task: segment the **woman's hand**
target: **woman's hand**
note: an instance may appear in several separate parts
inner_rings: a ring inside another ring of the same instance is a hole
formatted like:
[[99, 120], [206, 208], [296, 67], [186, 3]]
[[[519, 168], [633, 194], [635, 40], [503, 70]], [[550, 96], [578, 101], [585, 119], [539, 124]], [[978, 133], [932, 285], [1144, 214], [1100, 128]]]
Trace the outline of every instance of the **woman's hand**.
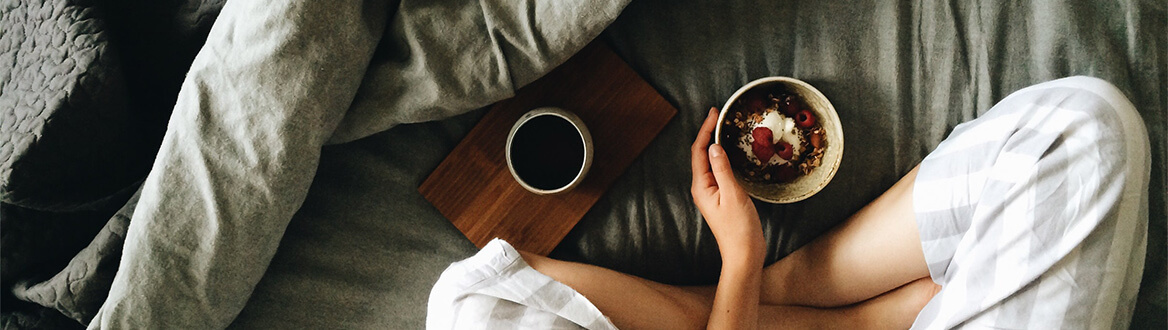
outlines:
[[717, 241], [724, 264], [749, 265], [761, 267], [765, 253], [765, 245], [758, 214], [750, 198], [735, 180], [726, 153], [719, 145], [710, 143], [712, 134], [717, 124], [718, 109], [712, 107], [691, 148], [692, 181], [691, 192], [695, 203], [707, 222]]
[[755, 329], [758, 324], [758, 306], [760, 297], [762, 265], [765, 252], [765, 246], [758, 214], [750, 198], [735, 180], [725, 151], [717, 144], [710, 144], [711, 136], [717, 124], [717, 110], [712, 107], [691, 149], [693, 179], [691, 191], [696, 205], [703, 215], [718, 243], [723, 262], [710, 316], [707, 325], [708, 329]]

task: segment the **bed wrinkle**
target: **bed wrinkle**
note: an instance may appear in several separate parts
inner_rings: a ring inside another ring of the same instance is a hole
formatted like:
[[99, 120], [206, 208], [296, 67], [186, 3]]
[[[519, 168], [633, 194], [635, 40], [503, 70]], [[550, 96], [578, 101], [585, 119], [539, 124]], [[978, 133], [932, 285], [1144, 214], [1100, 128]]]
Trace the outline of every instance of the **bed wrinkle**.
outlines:
[[521, 86], [519, 86], [515, 83], [513, 74], [507, 60], [506, 52], [502, 46], [507, 38], [503, 35], [501, 38], [498, 28], [488, 14], [485, 2], [491, 0], [480, 0], [475, 2], [479, 5], [478, 9], [483, 16], [486, 29], [486, 34], [494, 47], [490, 47], [490, 52], [495, 63], [495, 69], [498, 70], [500, 81], [509, 87], [511, 92], [505, 97], [510, 97], [514, 95], [514, 91], [518, 90]]

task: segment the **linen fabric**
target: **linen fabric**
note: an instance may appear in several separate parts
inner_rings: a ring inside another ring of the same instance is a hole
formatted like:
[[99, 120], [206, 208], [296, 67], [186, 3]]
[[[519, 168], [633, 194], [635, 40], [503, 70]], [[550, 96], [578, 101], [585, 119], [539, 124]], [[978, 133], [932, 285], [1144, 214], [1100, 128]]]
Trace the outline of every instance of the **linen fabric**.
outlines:
[[441, 275], [432, 290], [429, 298], [426, 329], [577, 329], [616, 330], [615, 326], [585, 297], [573, 289], [537, 271], [526, 263], [518, 252], [507, 242], [496, 238], [483, 247], [476, 255], [452, 264]]
[[957, 126], [949, 137], [922, 162], [913, 190], [913, 202], [924, 252], [932, 279], [943, 287], [916, 318], [914, 329], [993, 328], [1124, 329], [1130, 322], [1143, 273], [1148, 221], [1147, 190], [1150, 163], [1148, 137], [1141, 119], [1131, 102], [1114, 86], [1097, 78], [1073, 77], [1040, 84], [1012, 93], [976, 120]]
[[288, 226], [308, 195], [326, 144], [352, 141], [406, 122], [449, 118], [513, 95], [515, 89], [553, 69], [597, 36], [625, 5], [624, 1], [590, 2], [532, 1], [327, 1], [288, 0], [282, 1], [232, 1], [225, 4], [185, 78], [155, 161], [144, 182], [126, 234], [120, 260], [106, 299], [89, 324], [89, 328], [224, 328], [232, 324], [248, 302], [275, 255]]

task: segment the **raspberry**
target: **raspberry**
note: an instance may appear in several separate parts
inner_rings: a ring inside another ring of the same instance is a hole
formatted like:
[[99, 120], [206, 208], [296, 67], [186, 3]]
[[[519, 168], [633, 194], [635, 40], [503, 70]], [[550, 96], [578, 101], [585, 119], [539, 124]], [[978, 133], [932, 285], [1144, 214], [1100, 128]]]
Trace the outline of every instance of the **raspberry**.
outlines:
[[769, 128], [763, 127], [756, 127], [751, 133], [754, 139], [752, 143], [752, 151], [761, 163], [767, 163], [774, 156], [775, 152], [773, 148], [773, 133]]
[[809, 128], [815, 125], [816, 119], [814, 115], [808, 110], [803, 110], [796, 114], [795, 119], [797, 125], [803, 128]]
[[778, 181], [783, 182], [788, 182], [793, 180], [799, 176], [799, 171], [793, 166], [789, 164], [782, 166], [778, 168], [775, 176]]
[[790, 116], [794, 116], [799, 111], [800, 105], [798, 100], [792, 95], [785, 95], [780, 102], [779, 108], [784, 115]]
[[762, 113], [767, 107], [767, 105], [763, 99], [759, 98], [753, 98], [748, 101], [747, 106], [747, 110], [751, 113]]
[[790, 160], [793, 155], [793, 149], [791, 145], [786, 142], [781, 141], [775, 145], [775, 153], [781, 158], [785, 160]]
[[751, 132], [752, 136], [756, 142], [760, 141], [760, 140], [765, 142], [767, 146], [773, 145], [773, 131], [766, 127], [756, 127]]

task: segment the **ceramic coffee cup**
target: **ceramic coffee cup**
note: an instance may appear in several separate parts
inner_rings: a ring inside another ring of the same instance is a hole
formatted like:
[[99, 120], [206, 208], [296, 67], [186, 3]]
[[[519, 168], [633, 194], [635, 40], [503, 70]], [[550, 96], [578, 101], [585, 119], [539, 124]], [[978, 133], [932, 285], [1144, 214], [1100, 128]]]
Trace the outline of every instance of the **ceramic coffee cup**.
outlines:
[[505, 153], [509, 171], [520, 185], [531, 192], [542, 195], [560, 194], [569, 191], [579, 185], [586, 175], [591, 165], [593, 157], [593, 143], [590, 133], [581, 119], [571, 112], [556, 107], [542, 107], [527, 112], [513, 125], [508, 136]]

